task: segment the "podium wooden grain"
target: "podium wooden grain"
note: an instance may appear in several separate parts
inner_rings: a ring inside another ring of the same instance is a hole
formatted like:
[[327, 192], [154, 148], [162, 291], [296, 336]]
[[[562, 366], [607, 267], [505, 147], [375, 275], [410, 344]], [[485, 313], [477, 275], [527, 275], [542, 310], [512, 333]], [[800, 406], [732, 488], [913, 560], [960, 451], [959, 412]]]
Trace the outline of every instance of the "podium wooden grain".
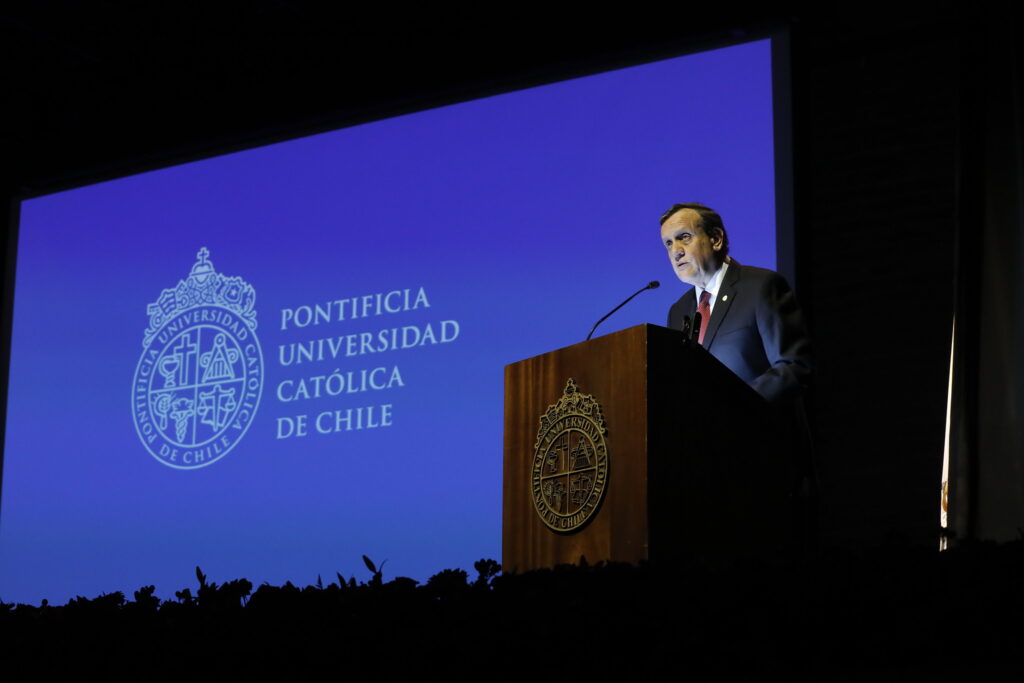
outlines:
[[[764, 400], [703, 349], [685, 345], [682, 333], [651, 325], [641, 325], [508, 365], [505, 369], [503, 519], [503, 569], [518, 572], [566, 563], [611, 561], [672, 563], [687, 554], [724, 559], [781, 551], [787, 541], [789, 495], [793, 470], [784, 445], [774, 427], [775, 416]], [[580, 393], [591, 394], [603, 406], [607, 429], [609, 475], [602, 504], [584, 527], [570, 534], [550, 530], [537, 514], [531, 495], [531, 472], [540, 416], [561, 397], [569, 377], [576, 380]]]

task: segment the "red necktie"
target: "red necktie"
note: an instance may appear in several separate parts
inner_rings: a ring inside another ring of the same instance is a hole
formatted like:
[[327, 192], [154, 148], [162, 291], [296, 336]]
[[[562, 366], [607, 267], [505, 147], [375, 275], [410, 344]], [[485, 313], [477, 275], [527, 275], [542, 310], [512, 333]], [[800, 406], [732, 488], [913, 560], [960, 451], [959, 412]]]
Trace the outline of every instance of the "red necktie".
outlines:
[[705, 290], [701, 295], [697, 311], [701, 316], [701, 324], [698, 339], [698, 343], [702, 345], [711, 315], [711, 310], [709, 304], [711, 295], [709, 291]]

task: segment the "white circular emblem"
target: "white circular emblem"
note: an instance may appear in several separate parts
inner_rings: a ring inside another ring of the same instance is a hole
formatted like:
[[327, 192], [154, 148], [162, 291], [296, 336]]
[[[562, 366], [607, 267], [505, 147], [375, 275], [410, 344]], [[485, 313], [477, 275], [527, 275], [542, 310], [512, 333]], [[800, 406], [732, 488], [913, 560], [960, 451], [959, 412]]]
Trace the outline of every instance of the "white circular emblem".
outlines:
[[214, 463], [228, 453], [244, 436], [255, 416], [262, 390], [264, 368], [261, 349], [255, 334], [255, 291], [239, 277], [226, 277], [216, 272], [207, 258], [208, 250], [202, 248], [188, 278], [172, 289], [165, 289], [156, 303], [149, 304], [150, 323], [143, 340], [144, 349], [133, 378], [132, 409], [137, 434], [151, 455], [165, 465], [179, 469], [194, 469]]

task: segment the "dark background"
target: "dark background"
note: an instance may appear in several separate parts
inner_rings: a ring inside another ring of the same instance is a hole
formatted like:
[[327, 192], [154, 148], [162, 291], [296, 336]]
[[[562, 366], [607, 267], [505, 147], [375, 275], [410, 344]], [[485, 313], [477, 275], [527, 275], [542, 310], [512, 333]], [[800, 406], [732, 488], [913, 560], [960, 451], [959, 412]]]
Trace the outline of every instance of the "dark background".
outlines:
[[[579, 16], [570, 22], [501, 5], [445, 15], [444, 11], [325, 9], [315, 2], [281, 2], [143, 4], [34, 2], [30, 7], [0, 10], [0, 93], [0, 192], [11, 200], [278, 139], [720, 44], [724, 41], [760, 37], [768, 27], [789, 27], [791, 49], [797, 285], [816, 347], [817, 375], [811, 402], [822, 491], [821, 537], [825, 545], [868, 546], [886, 542], [937, 544], [946, 393], [954, 301], [961, 118], [965, 16], [948, 10], [876, 16], [859, 6], [827, 15], [784, 7], [751, 11], [719, 3], [715, 8], [680, 7], [680, 16]], [[7, 260], [4, 295], [9, 307], [13, 265]], [[664, 207], [651, 207], [652, 223]], [[10, 201], [13, 226], [18, 202]]]

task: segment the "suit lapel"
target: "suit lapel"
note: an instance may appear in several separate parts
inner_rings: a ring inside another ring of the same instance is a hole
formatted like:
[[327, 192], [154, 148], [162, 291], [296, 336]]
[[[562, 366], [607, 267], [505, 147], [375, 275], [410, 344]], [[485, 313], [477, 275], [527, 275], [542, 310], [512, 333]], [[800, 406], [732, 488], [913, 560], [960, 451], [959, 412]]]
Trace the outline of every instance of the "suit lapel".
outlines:
[[717, 295], [710, 320], [705, 334], [704, 347], [709, 349], [713, 343], [717, 332], [734, 301], [737, 294], [737, 284], [740, 279], [741, 265], [733, 259], [729, 265]]

